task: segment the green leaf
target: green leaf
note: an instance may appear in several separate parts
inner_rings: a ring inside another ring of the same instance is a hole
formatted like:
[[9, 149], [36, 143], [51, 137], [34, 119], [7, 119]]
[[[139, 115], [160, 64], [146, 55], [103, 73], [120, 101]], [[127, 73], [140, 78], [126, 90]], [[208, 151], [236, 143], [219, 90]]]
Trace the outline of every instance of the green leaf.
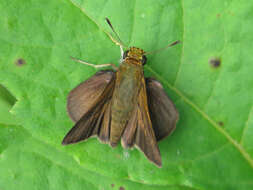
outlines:
[[[16, 97], [17, 102], [12, 110], [23, 127], [14, 137], [26, 142], [24, 150], [25, 154], [18, 153], [19, 141], [15, 140], [11, 146], [4, 145], [7, 159], [1, 163], [18, 165], [16, 159], [20, 157], [19, 164], [25, 163], [25, 166], [18, 170], [18, 175], [8, 175], [8, 168], [1, 167], [0, 179], [4, 178], [5, 184], [0, 186], [6, 189], [17, 188], [20, 180], [19, 175], [41, 185], [45, 189], [50, 189], [49, 182], [53, 184], [64, 183], [66, 176], [74, 180], [77, 175], [80, 179], [69, 190], [86, 184], [88, 189], [113, 189], [107, 181], [114, 178], [117, 182], [117, 189], [123, 182], [126, 189], [150, 188], [155, 189], [235, 189], [253, 189], [253, 141], [251, 137], [253, 133], [253, 88], [251, 46], [253, 29], [252, 24], [252, 5], [238, 1], [187, 1], [159, 0], [121, 1], [117, 0], [107, 1], [90, 0], [82, 1], [22, 1], [0, 2], [0, 82]], [[109, 18], [123, 42], [127, 45], [140, 47], [147, 51], [158, 49], [175, 40], [181, 40], [182, 44], [149, 56], [145, 71], [146, 75], [155, 77], [162, 82], [168, 94], [175, 103], [180, 115], [180, 120], [174, 133], [159, 144], [164, 166], [160, 169], [149, 162], [142, 153], [136, 150], [123, 150], [119, 145], [115, 150], [93, 139], [74, 145], [62, 147], [61, 140], [73, 124], [68, 117], [65, 110], [67, 94], [72, 88], [95, 73], [95, 69], [70, 61], [70, 55], [97, 64], [112, 62], [117, 64], [120, 56], [119, 49], [110, 39], [107, 34], [110, 30], [104, 20], [105, 16]], [[209, 63], [212, 58], [221, 59], [220, 67], [214, 67]], [[48, 180], [36, 176], [38, 162], [42, 165], [40, 171]], [[18, 59], [23, 59], [25, 64], [16, 65]], [[98, 175], [104, 180], [99, 187]], [[1, 138], [0, 144], [5, 144], [6, 140]], [[43, 149], [42, 153], [38, 155], [39, 149]], [[95, 176], [88, 178], [86, 174]], [[56, 178], [54, 172], [59, 172]]]
[[[36, 189], [40, 190], [51, 189], [57, 190], [58, 189], [73, 189], [77, 190], [86, 189], [136, 189], [153, 189], [153, 187], [148, 185], [132, 182], [126, 179], [113, 179], [88, 170], [81, 167], [73, 158], [73, 157], [50, 145], [33, 138], [22, 126], [12, 126], [0, 125], [0, 141], [5, 143], [0, 145], [0, 188], [13, 190], [18, 189]], [[191, 188], [175, 185], [167, 188], [171, 190], [191, 190]], [[154, 186], [159, 190], [165, 189], [163, 186]]]

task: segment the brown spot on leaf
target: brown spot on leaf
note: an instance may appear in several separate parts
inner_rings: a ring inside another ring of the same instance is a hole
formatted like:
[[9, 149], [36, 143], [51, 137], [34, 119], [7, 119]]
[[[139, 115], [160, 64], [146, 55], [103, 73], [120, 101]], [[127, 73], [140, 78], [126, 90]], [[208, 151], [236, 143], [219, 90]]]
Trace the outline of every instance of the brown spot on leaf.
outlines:
[[224, 127], [224, 123], [221, 121], [220, 122], [219, 120], [218, 125], [222, 127], [223, 125]]
[[111, 184], [112, 189], [115, 185], [113, 184]]
[[209, 61], [210, 65], [215, 68], [220, 67], [221, 63], [221, 59], [219, 58], [211, 58]]
[[26, 64], [25, 60], [21, 58], [20, 58], [16, 60], [15, 63], [17, 66], [22, 66]]
[[218, 18], [222, 15], [218, 13], [216, 16]]
[[125, 188], [121, 186], [120, 185], [119, 190], [125, 190]]

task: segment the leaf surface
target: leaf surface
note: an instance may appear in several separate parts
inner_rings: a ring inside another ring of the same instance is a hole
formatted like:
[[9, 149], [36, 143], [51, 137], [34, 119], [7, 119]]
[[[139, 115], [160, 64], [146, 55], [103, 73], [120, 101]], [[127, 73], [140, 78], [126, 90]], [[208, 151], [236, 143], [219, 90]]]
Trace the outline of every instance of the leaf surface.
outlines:
[[[251, 137], [253, 133], [253, 89], [251, 45], [253, 29], [252, 24], [252, 5], [238, 1], [151, 1], [115, 1], [81, 0], [63, 1], [16, 1], [0, 3], [0, 42], [0, 82], [18, 99], [12, 111], [22, 127], [14, 137], [26, 142], [24, 152], [30, 149], [36, 151], [43, 145], [43, 151], [38, 159], [42, 164], [43, 176], [49, 176], [47, 180], [40, 181], [45, 190], [50, 188], [45, 184], [52, 180], [64, 180], [64, 173], [72, 179], [82, 176], [84, 170], [93, 173], [95, 177], [75, 182], [80, 186], [84, 183], [92, 189], [102, 189], [97, 183], [97, 175], [103, 176], [105, 182], [109, 179], [125, 180], [125, 184], [132, 183], [126, 189], [136, 186], [164, 189], [182, 189], [186, 188], [201, 189], [253, 189], [253, 141]], [[175, 103], [180, 115], [180, 120], [174, 133], [159, 144], [163, 163], [162, 169], [156, 168], [138, 150], [124, 150], [119, 146], [114, 149], [99, 143], [95, 138], [85, 142], [65, 147], [60, 146], [61, 140], [73, 124], [66, 114], [66, 97], [69, 91], [81, 82], [97, 72], [92, 68], [70, 61], [70, 56], [80, 58], [91, 63], [100, 64], [111, 62], [117, 65], [120, 57], [119, 49], [110, 39], [107, 34], [111, 31], [104, 21], [105, 16], [109, 18], [125, 45], [141, 47], [146, 51], [158, 49], [175, 40], [182, 40], [181, 44], [149, 56], [145, 71], [146, 76], [152, 76], [162, 82], [168, 94]], [[21, 177], [28, 171], [32, 173], [36, 171], [37, 154], [19, 154], [20, 163], [31, 161], [31, 168], [23, 167], [19, 170]], [[11, 159], [4, 160], [4, 163], [16, 163], [19, 143], [16, 139], [11, 146], [6, 146], [6, 140], [1, 140], [5, 151]], [[7, 184], [4, 188], [19, 187], [7, 182], [13, 180], [5, 167], [0, 174], [5, 177]], [[211, 66], [210, 61], [213, 57], [222, 61], [219, 67]], [[58, 179], [47, 174], [49, 168], [54, 172], [60, 170]], [[25, 64], [20, 65], [15, 64], [19, 58], [25, 60]], [[31, 179], [37, 184], [39, 179], [31, 174]], [[52, 152], [54, 153], [51, 159], [42, 159]], [[5, 130], [10, 125], [4, 125], [0, 130]], [[29, 134], [29, 144], [24, 134]], [[107, 182], [103, 188], [109, 189]], [[71, 166], [62, 166], [68, 162]], [[59, 167], [57, 162], [63, 163]]]

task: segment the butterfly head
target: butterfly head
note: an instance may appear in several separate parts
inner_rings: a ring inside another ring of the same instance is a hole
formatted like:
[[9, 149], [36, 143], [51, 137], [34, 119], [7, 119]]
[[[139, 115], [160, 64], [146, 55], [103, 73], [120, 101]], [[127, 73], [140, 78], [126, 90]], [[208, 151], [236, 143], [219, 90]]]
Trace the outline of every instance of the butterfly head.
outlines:
[[129, 49], [124, 52], [123, 59], [126, 60], [133, 61], [138, 64], [145, 65], [147, 60], [146, 55], [145, 57], [145, 53], [142, 49], [135, 47], [130, 47]]

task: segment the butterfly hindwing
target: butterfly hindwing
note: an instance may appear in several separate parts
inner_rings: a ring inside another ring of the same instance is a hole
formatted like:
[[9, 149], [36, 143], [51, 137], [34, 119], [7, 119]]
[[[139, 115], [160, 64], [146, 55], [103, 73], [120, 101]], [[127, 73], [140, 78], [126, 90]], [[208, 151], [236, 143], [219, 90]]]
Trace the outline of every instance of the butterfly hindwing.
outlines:
[[169, 98], [163, 88], [159, 81], [156, 80], [152, 78], [146, 78], [146, 82], [147, 94], [150, 117], [152, 122], [152, 125], [158, 142], [167, 136], [172, 133], [176, 126], [177, 120], [178, 122], [179, 115], [173, 103]]

